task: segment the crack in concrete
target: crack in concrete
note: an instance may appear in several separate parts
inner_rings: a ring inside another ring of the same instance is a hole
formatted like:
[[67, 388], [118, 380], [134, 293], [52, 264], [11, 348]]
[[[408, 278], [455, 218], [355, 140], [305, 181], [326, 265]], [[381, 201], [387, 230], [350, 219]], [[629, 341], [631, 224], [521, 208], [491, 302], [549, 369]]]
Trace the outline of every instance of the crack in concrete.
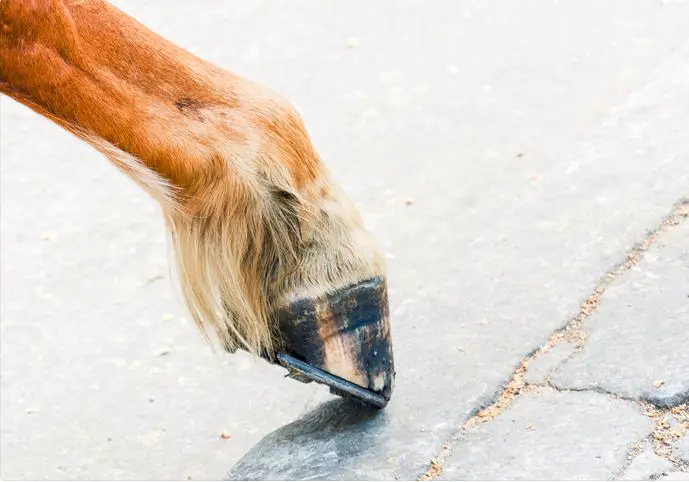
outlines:
[[632, 464], [635, 458], [641, 454], [647, 448], [648, 444], [647, 439], [642, 439], [633, 447], [627, 453], [626, 460], [621, 467], [617, 471], [613, 473], [612, 480], [617, 480], [624, 475]]
[[[547, 382], [543, 384], [533, 384], [528, 386], [540, 389], [547, 388], [560, 392], [571, 392], [575, 393], [590, 392], [633, 403], [638, 406], [643, 414], [652, 420], [655, 426], [653, 432], [643, 439], [628, 453], [627, 462], [613, 475], [613, 479], [622, 476], [632, 462], [642, 451], [639, 447], [644, 448], [646, 443], [650, 444], [655, 454], [673, 464], [674, 468], [679, 471], [689, 471], [689, 462], [680, 458], [672, 445], [684, 436], [689, 436], [689, 404], [685, 403], [672, 407], [659, 407], [648, 401], [624, 396], [614, 392], [606, 390], [600, 387], [580, 388], [560, 388]], [[657, 474], [658, 478], [663, 474]]]
[[649, 435], [648, 439], [656, 455], [672, 463], [677, 470], [685, 472], [689, 470], [689, 462], [679, 457], [673, 445], [681, 438], [688, 435], [689, 431], [689, 404], [685, 404], [670, 408], [659, 408], [648, 402], [639, 402], [644, 414], [654, 422], [655, 426], [655, 430]]
[[587, 388], [563, 388], [553, 385], [548, 382], [541, 384], [534, 384], [533, 387], [553, 389], [558, 392], [567, 393], [567, 392], [576, 393], [594, 393], [610, 397], [619, 400], [630, 402], [635, 404], [639, 402], [638, 400], [618, 394], [618, 393], [606, 390], [598, 386], [595, 386]]
[[[546, 387], [561, 391], [591, 391], [636, 403], [643, 408], [650, 407], [659, 412], [664, 410], [644, 401], [632, 400], [598, 387], [591, 389], [561, 389], [550, 385], [546, 376], [546, 385], [527, 384], [524, 379], [529, 363], [549, 351], [563, 340], [573, 343], [577, 347], [574, 353], [566, 359], [569, 360], [581, 352], [586, 342], [586, 333], [583, 326], [585, 321], [596, 311], [605, 292], [612, 283], [639, 263], [644, 255], [655, 242], [660, 234], [677, 225], [689, 217], [689, 198], [684, 198], [675, 203], [669, 215], [665, 217], [655, 229], [648, 231], [646, 237], [627, 252], [623, 261], [604, 274], [594, 288], [593, 292], [580, 304], [579, 311], [561, 328], [555, 331], [541, 347], [531, 352], [520, 361], [512, 375], [507, 381], [502, 391], [489, 403], [473, 411], [455, 434], [442, 445], [442, 449], [437, 456], [431, 459], [429, 468], [416, 479], [421, 481], [436, 480], [442, 473], [444, 463], [452, 452], [454, 446], [470, 428], [491, 421], [501, 414], [512, 402], [518, 396]], [[687, 470], [686, 464], [674, 454], [665, 434], [656, 422], [656, 429], [650, 437], [655, 453], [674, 464], [680, 470]], [[655, 422], [652, 413], [647, 409], [642, 411]]]

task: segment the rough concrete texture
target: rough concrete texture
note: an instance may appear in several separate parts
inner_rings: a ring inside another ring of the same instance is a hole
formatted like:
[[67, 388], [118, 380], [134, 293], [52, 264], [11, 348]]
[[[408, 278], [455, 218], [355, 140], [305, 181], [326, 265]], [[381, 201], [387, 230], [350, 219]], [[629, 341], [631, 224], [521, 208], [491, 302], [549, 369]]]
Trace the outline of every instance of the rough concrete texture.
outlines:
[[677, 452], [678, 456], [688, 464], [689, 464], [689, 433], [686, 433], [675, 445], [675, 449]]
[[[220, 478], [265, 435], [269, 437], [252, 451], [268, 459], [291, 448], [273, 444], [290, 434], [316, 451], [327, 446], [341, 456], [305, 453], [293, 444], [290, 474], [321, 456], [333, 462], [326, 472], [334, 477], [413, 478], [425, 471], [429, 461], [471, 413], [497, 394], [517, 364], [574, 314], [592, 287], [688, 191], [689, 147], [683, 126], [689, 125], [689, 55], [686, 24], [689, 2], [650, 2], [645, 0], [504, 2], [408, 1], [290, 2], [290, 7], [270, 2], [204, 0], [202, 9], [195, 2], [118, 0], [117, 4], [153, 29], [208, 60], [267, 85], [287, 96], [302, 114], [320, 154], [357, 205], [388, 256], [393, 335], [398, 377], [393, 401], [384, 412], [358, 419], [359, 412], [340, 403], [320, 405], [321, 390], [282, 378], [284, 371], [242, 356], [213, 356], [198, 337], [169, 281], [163, 223], [153, 202], [92, 150], [15, 102], [2, 99], [2, 434], [0, 460], [2, 478], [55, 479]], [[248, 474], [277, 469], [245, 457], [240, 466]], [[621, 415], [623, 404], [610, 401], [610, 411]], [[351, 449], [363, 439], [368, 446]], [[568, 467], [570, 454], [560, 453]]]
[[580, 389], [594, 389], [617, 394], [626, 398], [647, 400], [661, 407], [675, 406], [689, 400], [689, 332], [689, 222], [685, 222], [662, 234], [638, 265], [610, 286], [602, 300], [598, 309], [586, 322], [584, 328], [588, 332], [587, 341], [582, 353], [560, 366], [551, 377], [551, 383], [559, 388]]
[[551, 390], [545, 390], [537, 393], [525, 395], [516, 400], [506, 411], [489, 423], [483, 424], [465, 434], [455, 446], [452, 454], [446, 462], [441, 480], [602, 480], [611, 478], [624, 463], [631, 448], [653, 430], [653, 425], [633, 404], [594, 393], [561, 393]]
[[623, 476], [619, 477], [617, 480], [631, 481], [656, 479], [663, 475], [669, 475], [674, 469], [673, 464], [667, 460], [655, 454], [651, 447], [647, 446], [643, 451], [634, 458], [629, 466], [624, 472]]
[[575, 353], [576, 347], [574, 344], [563, 341], [554, 346], [553, 348], [539, 356], [529, 363], [525, 376], [525, 382], [529, 384], [541, 384], [545, 382], [549, 373], [567, 360], [571, 356]]
[[659, 479], [659, 480], [676, 481], [689, 481], [689, 473], [687, 472], [673, 472]]

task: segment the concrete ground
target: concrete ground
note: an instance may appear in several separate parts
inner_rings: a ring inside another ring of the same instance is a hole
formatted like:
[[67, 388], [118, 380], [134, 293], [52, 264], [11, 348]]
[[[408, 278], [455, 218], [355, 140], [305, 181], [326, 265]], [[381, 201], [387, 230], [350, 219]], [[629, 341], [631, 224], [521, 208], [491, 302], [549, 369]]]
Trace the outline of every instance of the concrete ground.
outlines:
[[638, 479], [689, 480], [689, 255], [689, 99], [689, 2], [652, 0], [515, 0], [282, 2], [205, 0], [201, 2], [120, 0], [115, 3], [147, 25], [198, 55], [282, 92], [301, 111], [320, 154], [355, 201], [387, 254], [397, 375], [395, 397], [384, 412], [372, 413], [331, 398], [323, 388], [283, 378], [284, 370], [244, 357], [211, 353], [192, 326], [170, 279], [163, 222], [153, 201], [91, 149], [11, 100], [2, 98], [2, 338], [0, 475], [4, 479], [415, 479]]

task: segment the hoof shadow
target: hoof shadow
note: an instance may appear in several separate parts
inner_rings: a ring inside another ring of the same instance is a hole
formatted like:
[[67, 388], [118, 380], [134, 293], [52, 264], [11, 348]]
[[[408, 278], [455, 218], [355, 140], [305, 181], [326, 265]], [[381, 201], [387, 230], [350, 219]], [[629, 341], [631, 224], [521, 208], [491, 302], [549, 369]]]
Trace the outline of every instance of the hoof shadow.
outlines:
[[310, 480], [339, 479], [350, 480], [367, 479], [366, 475], [357, 471], [357, 458], [364, 453], [370, 458], [372, 451], [379, 451], [384, 455], [386, 417], [384, 411], [362, 406], [342, 399], [338, 399], [324, 403], [299, 419], [269, 434], [254, 446], [228, 473], [225, 480]]

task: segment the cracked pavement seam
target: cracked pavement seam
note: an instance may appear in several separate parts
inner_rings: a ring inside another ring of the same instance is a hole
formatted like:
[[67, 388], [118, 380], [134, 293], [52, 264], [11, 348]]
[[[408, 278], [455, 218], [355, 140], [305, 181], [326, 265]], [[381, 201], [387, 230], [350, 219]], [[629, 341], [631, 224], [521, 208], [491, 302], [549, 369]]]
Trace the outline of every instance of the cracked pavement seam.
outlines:
[[[683, 404], [670, 408], [659, 408], [646, 401], [636, 402], [641, 408], [644, 415], [651, 419], [655, 426], [653, 432], [636, 444], [628, 453], [626, 463], [613, 475], [612, 480], [618, 480], [624, 476], [634, 460], [643, 453], [646, 448], [650, 446], [654, 454], [671, 463], [676, 472], [689, 472], [689, 461], [680, 458], [672, 445], [689, 432], [689, 404]], [[668, 475], [668, 472], [658, 472], [650, 475], [649, 480], [658, 480], [662, 477]], [[627, 399], [611, 393], [607, 394], [616, 398]], [[674, 419], [679, 423], [671, 424], [670, 419]]]
[[[589, 391], [623, 400], [618, 394], [596, 389], [574, 390], [557, 388], [550, 384], [547, 377], [544, 384], [530, 384], [525, 381], [526, 372], [530, 363], [552, 349], [562, 341], [573, 343], [576, 347], [575, 351], [564, 360], [560, 364], [580, 353], [586, 342], [586, 334], [583, 328], [583, 323], [598, 307], [601, 299], [610, 285], [622, 275], [638, 264], [649, 249], [657, 240], [659, 235], [689, 218], [689, 198], [683, 198], [676, 202], [669, 215], [662, 220], [656, 228], [648, 232], [646, 237], [627, 252], [623, 261], [602, 276], [590, 295], [582, 302], [576, 315], [561, 328], [554, 332], [542, 346], [529, 354], [520, 362], [501, 392], [491, 403], [476, 409], [453, 436], [442, 445], [442, 450], [431, 460], [428, 468], [417, 480], [436, 480], [442, 473], [444, 463], [452, 452], [454, 446], [463, 436], [469, 428], [491, 421], [497, 417], [520, 395], [546, 389], [551, 389], [562, 392], [571, 391]], [[689, 471], [689, 464], [677, 456], [671, 445], [689, 430], [689, 407], [687, 403], [670, 408], [659, 408], [648, 402], [631, 400], [640, 407], [641, 412], [652, 420], [656, 429], [644, 440], [640, 441], [635, 448], [630, 451], [627, 464], [615, 474], [615, 478], [623, 474], [635, 456], [641, 452], [639, 447], [647, 440], [657, 455], [671, 462], [677, 471]], [[668, 423], [668, 419], [671, 415], [680, 421], [679, 430]]]
[[[685, 403], [671, 408], [659, 408], [648, 402], [642, 402], [638, 403], [643, 408], [643, 413], [653, 421], [656, 427], [652, 434], [649, 435], [648, 439], [656, 455], [672, 463], [678, 471], [689, 472], [689, 461], [683, 459], [679, 457], [673, 445], [678, 440], [689, 433], [689, 403]], [[680, 422], [675, 425], [670, 423], [671, 417]]]

